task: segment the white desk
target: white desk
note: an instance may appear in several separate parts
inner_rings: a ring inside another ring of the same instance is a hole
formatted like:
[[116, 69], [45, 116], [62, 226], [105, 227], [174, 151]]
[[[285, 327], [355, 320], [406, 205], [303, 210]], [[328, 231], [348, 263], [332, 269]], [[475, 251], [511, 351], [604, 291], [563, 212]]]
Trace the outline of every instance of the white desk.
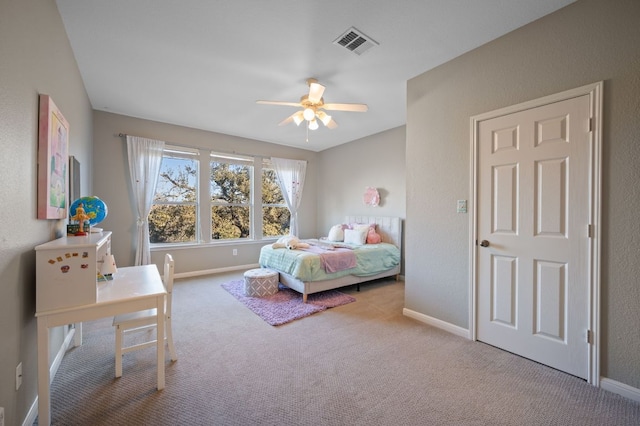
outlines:
[[[119, 268], [113, 280], [99, 283], [97, 294], [97, 302], [80, 306], [70, 307], [36, 313], [37, 321], [38, 349], [38, 425], [50, 425], [50, 389], [49, 354], [49, 328], [79, 322], [93, 320], [125, 313], [157, 308], [157, 336], [164, 336], [165, 331], [164, 312], [164, 305], [166, 292], [156, 265], [145, 265], [142, 266]], [[164, 339], [157, 338], [157, 390], [165, 388], [164, 353]], [[81, 327], [77, 330], [81, 333]], [[81, 341], [81, 337], [75, 341]]]

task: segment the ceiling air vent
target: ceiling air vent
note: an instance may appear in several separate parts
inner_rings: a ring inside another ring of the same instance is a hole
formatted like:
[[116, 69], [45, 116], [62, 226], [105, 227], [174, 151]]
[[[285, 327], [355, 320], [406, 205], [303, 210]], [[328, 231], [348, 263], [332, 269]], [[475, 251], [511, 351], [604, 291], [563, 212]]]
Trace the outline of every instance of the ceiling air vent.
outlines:
[[335, 45], [341, 46], [358, 55], [361, 55], [372, 47], [380, 45], [377, 42], [355, 28], [351, 27], [333, 42]]

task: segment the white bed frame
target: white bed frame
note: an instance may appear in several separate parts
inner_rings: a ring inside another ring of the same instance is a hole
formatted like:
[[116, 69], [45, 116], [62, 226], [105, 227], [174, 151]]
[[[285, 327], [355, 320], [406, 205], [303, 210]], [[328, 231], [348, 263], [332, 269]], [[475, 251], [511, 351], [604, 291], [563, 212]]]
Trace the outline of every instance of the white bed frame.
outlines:
[[[290, 288], [303, 294], [303, 302], [306, 303], [309, 294], [359, 283], [395, 275], [397, 281], [401, 268], [401, 264], [389, 270], [374, 275], [364, 276], [347, 275], [336, 279], [317, 281], [302, 281], [288, 274], [280, 272], [280, 282]], [[402, 219], [398, 217], [362, 216], [345, 216], [345, 223], [375, 223], [377, 226], [377, 231], [381, 236], [383, 242], [394, 244], [401, 250], [402, 234]]]

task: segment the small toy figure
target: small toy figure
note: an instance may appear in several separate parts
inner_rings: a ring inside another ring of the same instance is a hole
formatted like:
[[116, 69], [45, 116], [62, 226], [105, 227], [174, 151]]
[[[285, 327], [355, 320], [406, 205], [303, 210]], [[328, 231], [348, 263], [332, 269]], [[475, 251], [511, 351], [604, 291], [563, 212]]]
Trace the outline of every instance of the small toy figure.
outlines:
[[89, 220], [90, 216], [86, 214], [85, 209], [84, 211], [83, 203], [80, 203], [76, 208], [76, 214], [70, 217], [71, 220], [77, 220], [79, 224], [79, 231], [74, 235], [79, 236], [85, 235], [87, 234], [84, 230], [85, 221]]
[[310, 246], [309, 244], [301, 241], [295, 236], [283, 236], [278, 239], [277, 242], [272, 244], [272, 248], [286, 248], [290, 250], [298, 249], [303, 248], [309, 248]]

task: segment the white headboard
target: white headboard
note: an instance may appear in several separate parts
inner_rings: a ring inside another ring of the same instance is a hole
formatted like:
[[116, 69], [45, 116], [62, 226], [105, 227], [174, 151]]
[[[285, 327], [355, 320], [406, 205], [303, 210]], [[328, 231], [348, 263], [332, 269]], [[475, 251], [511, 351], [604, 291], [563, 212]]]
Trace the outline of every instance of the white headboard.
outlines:
[[345, 219], [347, 224], [354, 223], [375, 223], [377, 231], [381, 236], [383, 242], [391, 243], [400, 248], [402, 247], [402, 219], [398, 217], [370, 216], [346, 216]]

